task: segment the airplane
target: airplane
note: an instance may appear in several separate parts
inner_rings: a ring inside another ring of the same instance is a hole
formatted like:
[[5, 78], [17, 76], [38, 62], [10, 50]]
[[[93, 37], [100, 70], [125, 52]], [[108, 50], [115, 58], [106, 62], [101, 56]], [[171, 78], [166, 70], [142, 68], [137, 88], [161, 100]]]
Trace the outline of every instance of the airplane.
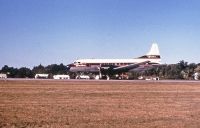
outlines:
[[159, 50], [157, 43], [153, 43], [148, 53], [142, 56], [136, 58], [130, 59], [79, 59], [74, 61], [74, 63], [68, 65], [69, 69], [70, 72], [79, 75], [82, 73], [89, 73], [96, 74], [96, 78], [99, 79], [103, 78], [103, 76], [106, 76], [107, 80], [109, 80], [111, 76], [115, 75], [118, 76], [128, 72], [135, 71], [139, 71], [149, 69], [153, 67], [157, 66], [161, 64], [161, 58]]

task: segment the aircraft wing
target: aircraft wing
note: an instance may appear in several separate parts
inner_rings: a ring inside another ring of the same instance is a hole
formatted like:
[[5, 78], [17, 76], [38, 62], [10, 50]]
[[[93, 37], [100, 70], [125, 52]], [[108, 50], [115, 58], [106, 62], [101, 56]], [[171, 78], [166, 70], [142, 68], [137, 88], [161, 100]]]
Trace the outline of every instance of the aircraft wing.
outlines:
[[141, 66], [140, 66], [136, 68], [129, 70], [129, 72], [140, 72], [150, 70], [154, 68], [158, 68], [164, 66], [166, 66], [166, 64], [151, 64], [153, 65]]
[[120, 66], [120, 67], [113, 68], [113, 71], [118, 72], [126, 72], [132, 69], [138, 68], [140, 65], [149, 63], [151, 61], [146, 61], [138, 63], [137, 63], [124, 66]]

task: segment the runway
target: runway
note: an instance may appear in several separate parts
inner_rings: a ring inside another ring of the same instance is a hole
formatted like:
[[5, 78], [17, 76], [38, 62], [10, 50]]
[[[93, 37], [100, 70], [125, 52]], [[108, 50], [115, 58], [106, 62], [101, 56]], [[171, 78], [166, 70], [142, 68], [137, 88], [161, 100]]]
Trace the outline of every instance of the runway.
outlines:
[[200, 80], [101, 80], [89, 79], [91, 80], [83, 79], [39, 79], [23, 78], [9, 78], [5, 79], [0, 79], [0, 81], [64, 81], [68, 82], [66, 81], [75, 82], [82, 82], [80, 81], [87, 82], [126, 82], [141, 83], [141, 82], [144, 83], [144, 82], [147, 83], [157, 82], [162, 83], [200, 83]]

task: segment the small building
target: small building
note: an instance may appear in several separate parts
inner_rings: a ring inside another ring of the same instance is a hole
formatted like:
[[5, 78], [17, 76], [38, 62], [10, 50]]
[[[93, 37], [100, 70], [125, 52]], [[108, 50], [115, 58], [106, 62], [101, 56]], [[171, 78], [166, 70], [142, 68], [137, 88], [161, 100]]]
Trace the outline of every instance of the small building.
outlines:
[[146, 77], [145, 80], [151, 80], [156, 81], [161, 79], [158, 77]]
[[68, 75], [55, 75], [54, 74], [53, 79], [70, 79], [70, 76]]
[[158, 77], [153, 77], [153, 80], [158, 81], [156, 80], [160, 80], [160, 78]]
[[0, 78], [5, 79], [7, 78], [7, 74], [0, 74]]
[[36, 74], [35, 77], [35, 79], [48, 79], [49, 75], [50, 74]]
[[77, 78], [75, 79], [90, 79], [90, 76], [88, 75], [80, 75], [75, 77]]
[[194, 73], [193, 77], [194, 75], [194, 80], [199, 80], [199, 76], [200, 74], [196, 72], [197, 73]]
[[144, 77], [143, 76], [139, 76], [138, 79], [139, 80], [144, 80]]

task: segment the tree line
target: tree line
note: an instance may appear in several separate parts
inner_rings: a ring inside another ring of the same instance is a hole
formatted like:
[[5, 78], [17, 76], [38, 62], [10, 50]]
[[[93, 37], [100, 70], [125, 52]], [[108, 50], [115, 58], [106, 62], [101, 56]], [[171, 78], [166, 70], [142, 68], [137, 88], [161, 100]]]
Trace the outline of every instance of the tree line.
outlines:
[[176, 64], [163, 65], [156, 67], [151, 68], [150, 70], [146, 70], [141, 72], [135, 72], [129, 73], [130, 79], [136, 79], [140, 76], [149, 77], [147, 76], [159, 77], [161, 79], [181, 79], [190, 80], [194, 78], [194, 73], [200, 73], [200, 63], [198, 64], [185, 62], [184, 60], [183, 60]]
[[64, 66], [61, 62], [61, 64], [57, 65], [59, 64], [53, 64], [46, 66], [41, 65], [41, 64], [37, 66], [33, 67], [33, 69], [32, 69], [25, 67], [18, 68], [10, 67], [6, 65], [0, 70], [0, 73], [5, 73], [10, 78], [34, 78], [35, 74], [42, 74], [44, 73], [49, 74], [50, 79], [51, 77], [52, 79], [53, 75], [60, 74], [67, 74], [68, 72], [68, 68], [65, 64]]
[[[136, 72], [138, 71], [128, 73], [129, 77], [129, 79], [138, 79], [139, 76], [146, 76], [144, 77], [153, 76], [158, 77], [161, 79], [187, 79], [185, 80], [193, 79], [193, 76], [195, 72], [196, 72], [200, 73], [200, 63], [198, 64], [185, 62], [183, 60], [176, 64], [165, 65], [161, 65], [157, 67], [154, 67], [148, 70], [145, 70], [141, 72]], [[52, 79], [53, 75], [62, 74], [69, 74], [69, 68], [61, 63], [62, 64], [53, 64], [46, 66], [41, 65], [36, 66], [31, 69], [24, 67], [18, 68], [10, 67], [6, 65], [0, 70], [0, 73], [5, 73], [10, 78], [34, 78], [35, 74], [41, 74], [45, 73], [50, 75], [48, 76]]]

